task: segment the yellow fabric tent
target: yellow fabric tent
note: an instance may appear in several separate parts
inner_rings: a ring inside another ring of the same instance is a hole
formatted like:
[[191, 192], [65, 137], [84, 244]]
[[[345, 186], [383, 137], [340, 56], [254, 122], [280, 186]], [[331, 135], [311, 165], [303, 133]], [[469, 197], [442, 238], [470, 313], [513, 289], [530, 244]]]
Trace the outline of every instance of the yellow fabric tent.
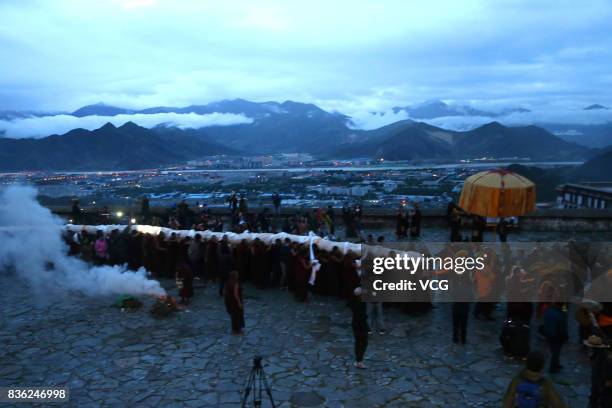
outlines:
[[466, 212], [486, 217], [506, 217], [523, 215], [535, 209], [536, 192], [534, 183], [518, 174], [505, 170], [488, 170], [472, 175], [466, 179], [460, 197], [459, 206]]

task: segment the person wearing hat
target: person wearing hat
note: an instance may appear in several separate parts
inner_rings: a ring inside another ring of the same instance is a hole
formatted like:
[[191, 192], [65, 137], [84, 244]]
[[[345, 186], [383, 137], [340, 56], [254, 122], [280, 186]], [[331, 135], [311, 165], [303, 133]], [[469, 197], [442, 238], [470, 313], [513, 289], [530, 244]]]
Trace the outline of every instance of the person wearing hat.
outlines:
[[367, 368], [363, 362], [364, 355], [368, 345], [368, 334], [369, 328], [367, 320], [366, 304], [360, 299], [363, 292], [361, 286], [354, 289], [352, 298], [350, 302], [352, 313], [352, 326], [355, 344], [355, 361], [354, 366], [361, 369]]
[[612, 406], [612, 354], [610, 350], [610, 344], [612, 340], [612, 302], [608, 302], [612, 292], [612, 268], [609, 268], [606, 273], [595, 278], [591, 286], [591, 290], [585, 294], [583, 301], [580, 305], [591, 322], [584, 321], [586, 327], [592, 334], [582, 342], [590, 349], [591, 371], [591, 389], [589, 401], [591, 407], [603, 407]]

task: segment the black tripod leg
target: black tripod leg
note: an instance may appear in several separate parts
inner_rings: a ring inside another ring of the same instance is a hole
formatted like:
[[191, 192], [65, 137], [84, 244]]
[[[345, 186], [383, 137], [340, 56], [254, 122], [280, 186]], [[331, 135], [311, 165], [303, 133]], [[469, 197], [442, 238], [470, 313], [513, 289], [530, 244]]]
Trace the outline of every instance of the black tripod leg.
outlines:
[[276, 406], [274, 402], [272, 394], [271, 389], [267, 381], [267, 378], [265, 373], [262, 369], [261, 375], [265, 388], [265, 390], [270, 400], [270, 401], [272, 408], [275, 408]]
[[241, 407], [244, 408], [246, 407], [246, 402], [255, 380], [255, 373], [253, 369], [249, 375], [243, 396]]
[[258, 390], [258, 400], [260, 403], [261, 404], [263, 400], [263, 384], [262, 380], [263, 376], [263, 371], [264, 370], [260, 369], [258, 371], [258, 382], [259, 380], [258, 387], [259, 385], [257, 392]]

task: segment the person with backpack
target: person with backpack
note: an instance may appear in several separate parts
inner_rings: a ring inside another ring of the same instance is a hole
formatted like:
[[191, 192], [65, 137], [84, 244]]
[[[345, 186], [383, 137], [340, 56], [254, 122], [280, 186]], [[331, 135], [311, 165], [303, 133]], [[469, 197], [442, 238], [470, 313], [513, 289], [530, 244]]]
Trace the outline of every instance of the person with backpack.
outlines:
[[545, 363], [545, 358], [542, 352], [534, 351], [528, 354], [525, 368], [516, 376], [512, 380], [507, 390], [503, 399], [503, 408], [566, 408], [567, 406], [559, 394], [555, 389], [551, 380], [545, 377], [542, 373]]

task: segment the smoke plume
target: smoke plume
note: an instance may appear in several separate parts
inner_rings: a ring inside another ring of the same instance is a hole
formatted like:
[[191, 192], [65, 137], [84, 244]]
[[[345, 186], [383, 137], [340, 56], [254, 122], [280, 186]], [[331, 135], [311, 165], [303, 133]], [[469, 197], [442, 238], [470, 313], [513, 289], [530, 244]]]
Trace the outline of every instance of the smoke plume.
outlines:
[[11, 186], [0, 190], [0, 274], [16, 275], [20, 279], [26, 282], [39, 294], [63, 292], [77, 292], [87, 296], [95, 296], [125, 294], [139, 295], [148, 294], [161, 295], [165, 293], [159, 282], [149, 279], [145, 270], [141, 269], [135, 272], [126, 270], [125, 266], [106, 266], [92, 267], [80, 259], [68, 255], [68, 248], [62, 238], [63, 226], [61, 220], [39, 204], [36, 200], [37, 191], [33, 187]]

